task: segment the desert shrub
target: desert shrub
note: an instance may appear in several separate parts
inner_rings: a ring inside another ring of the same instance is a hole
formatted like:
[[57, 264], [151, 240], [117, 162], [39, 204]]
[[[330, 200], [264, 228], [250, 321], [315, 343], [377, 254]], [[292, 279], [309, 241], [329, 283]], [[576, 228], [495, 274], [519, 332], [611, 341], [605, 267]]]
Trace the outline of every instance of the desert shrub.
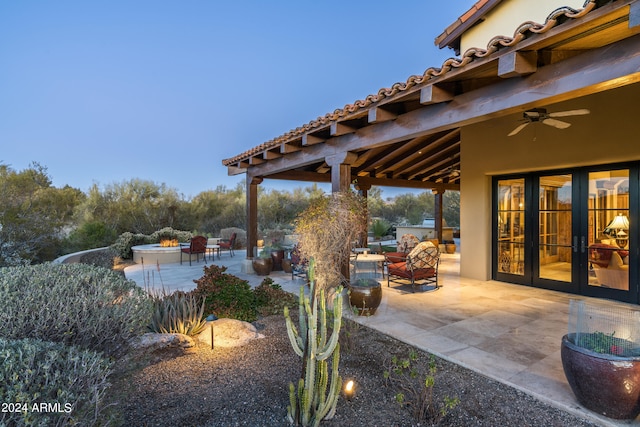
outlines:
[[116, 250], [121, 258], [126, 259], [131, 259], [133, 255], [131, 248], [133, 246], [151, 243], [150, 239], [148, 236], [139, 233], [135, 234], [129, 232], [125, 232], [120, 235], [115, 242], [111, 247]]
[[168, 295], [164, 289], [161, 293], [152, 295], [154, 306], [151, 322], [149, 326], [149, 331], [157, 333], [178, 333], [193, 336], [199, 334], [204, 329], [206, 322], [203, 317], [205, 305], [204, 298], [198, 298], [192, 294], [188, 294], [178, 291]]
[[230, 274], [226, 273], [227, 267], [223, 266], [212, 265], [204, 267], [204, 275], [200, 279], [194, 280], [198, 287], [192, 292], [196, 297], [205, 297], [205, 314], [209, 314], [213, 313], [218, 317], [224, 317], [251, 322], [255, 321], [257, 317], [256, 302], [254, 294], [248, 282]]
[[379, 239], [386, 235], [390, 233], [391, 225], [384, 219], [376, 219], [371, 224], [370, 228], [375, 238]]
[[32, 266], [0, 268], [0, 337], [11, 339], [32, 338], [75, 345], [113, 355], [126, 348], [126, 340], [144, 331], [149, 322], [151, 310], [151, 302], [147, 294], [132, 281], [126, 280], [122, 275], [104, 268], [81, 264], [52, 264], [47, 263]]
[[297, 307], [298, 302], [298, 298], [294, 295], [283, 290], [280, 285], [274, 283], [271, 278], [267, 277], [254, 290], [254, 292], [258, 313], [263, 316], [278, 314], [282, 314], [285, 306], [292, 308]]
[[116, 232], [111, 228], [107, 226], [104, 222], [98, 221], [92, 221], [83, 224], [72, 231], [66, 241], [67, 246], [66, 253], [75, 252], [90, 249], [104, 247], [113, 244], [116, 239]]
[[[0, 425], [23, 426], [29, 425], [46, 426], [59, 426], [76, 425], [87, 426], [97, 424], [99, 415], [101, 423], [105, 424], [105, 416], [101, 415], [101, 401], [105, 391], [109, 385], [107, 378], [111, 371], [111, 363], [95, 352], [61, 344], [32, 339], [10, 340], [0, 338], [0, 394], [0, 402], [14, 406], [0, 412]], [[47, 405], [48, 410], [39, 412], [41, 405]], [[15, 411], [16, 405], [20, 405], [20, 409], [26, 408], [26, 411]]]
[[180, 242], [187, 242], [193, 237], [193, 233], [186, 231], [176, 230], [170, 227], [165, 227], [155, 232], [148, 236], [149, 243], [159, 243], [163, 239], [176, 239]]
[[426, 371], [419, 368], [418, 352], [411, 350], [407, 359], [394, 356], [385, 363], [385, 369], [383, 373], [387, 385], [393, 385], [401, 390], [394, 395], [397, 403], [410, 409], [415, 420], [420, 423], [426, 421], [432, 425], [436, 425], [447, 413], [458, 405], [460, 398], [444, 396], [442, 403], [436, 402], [433, 394], [437, 369], [434, 355], [430, 355]]

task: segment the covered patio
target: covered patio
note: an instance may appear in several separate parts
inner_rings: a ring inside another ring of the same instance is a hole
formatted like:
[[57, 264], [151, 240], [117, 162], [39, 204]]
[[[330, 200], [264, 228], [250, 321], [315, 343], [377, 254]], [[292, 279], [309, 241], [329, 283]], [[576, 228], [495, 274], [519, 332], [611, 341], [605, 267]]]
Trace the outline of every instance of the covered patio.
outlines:
[[[383, 302], [373, 317], [355, 316], [345, 309], [345, 315], [362, 324], [522, 391], [558, 408], [584, 417], [605, 426], [624, 425], [638, 425], [638, 423], [617, 423], [585, 409], [578, 404], [564, 376], [560, 356], [560, 340], [567, 330], [569, 303], [570, 298], [583, 299], [604, 306], [628, 306], [623, 303], [570, 295], [565, 293], [491, 281], [481, 281], [459, 277], [459, 254], [443, 254], [440, 269], [440, 290], [428, 293], [406, 293], [386, 286], [386, 280], [382, 281], [383, 287]], [[149, 284], [172, 290], [189, 290], [195, 287], [193, 280], [202, 277], [204, 262], [192, 265], [164, 264], [158, 272], [155, 265], [145, 269], [139, 263], [124, 270], [127, 278], [134, 280], [142, 287]], [[227, 272], [248, 281], [255, 288], [265, 277], [242, 273], [242, 256], [213, 261], [217, 265], [228, 266]], [[300, 279], [291, 280], [291, 275], [283, 272], [274, 272], [269, 276], [286, 290], [297, 295], [304, 282]]]

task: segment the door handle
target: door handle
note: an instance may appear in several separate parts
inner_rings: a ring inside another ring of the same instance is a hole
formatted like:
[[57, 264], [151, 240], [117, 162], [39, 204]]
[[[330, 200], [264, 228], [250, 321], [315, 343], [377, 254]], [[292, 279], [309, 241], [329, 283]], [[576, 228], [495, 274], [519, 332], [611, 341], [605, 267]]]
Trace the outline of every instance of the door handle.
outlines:
[[586, 249], [586, 239], [583, 235], [581, 238], [581, 242], [580, 249], [581, 253], [585, 253]]
[[577, 253], [578, 251], [578, 236], [573, 236], [573, 243], [572, 248], [574, 253]]

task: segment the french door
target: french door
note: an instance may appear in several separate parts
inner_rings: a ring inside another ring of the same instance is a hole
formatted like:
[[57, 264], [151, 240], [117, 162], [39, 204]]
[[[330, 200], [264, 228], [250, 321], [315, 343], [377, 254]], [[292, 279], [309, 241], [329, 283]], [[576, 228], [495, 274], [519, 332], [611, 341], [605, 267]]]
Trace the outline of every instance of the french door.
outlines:
[[494, 200], [493, 279], [562, 291], [638, 303], [638, 202], [639, 184], [637, 163], [603, 167], [592, 167], [494, 178]]

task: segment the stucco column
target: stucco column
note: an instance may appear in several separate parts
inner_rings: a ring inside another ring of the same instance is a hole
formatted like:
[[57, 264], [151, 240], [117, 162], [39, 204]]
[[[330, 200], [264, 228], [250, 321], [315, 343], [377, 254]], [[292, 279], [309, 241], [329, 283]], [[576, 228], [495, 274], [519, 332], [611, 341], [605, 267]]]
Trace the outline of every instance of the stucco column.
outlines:
[[258, 185], [262, 183], [263, 179], [262, 177], [252, 177], [247, 174], [246, 181], [246, 201], [247, 223], [247, 259], [253, 259], [253, 248], [257, 246], [257, 232], [258, 212], [257, 208], [258, 198]]

